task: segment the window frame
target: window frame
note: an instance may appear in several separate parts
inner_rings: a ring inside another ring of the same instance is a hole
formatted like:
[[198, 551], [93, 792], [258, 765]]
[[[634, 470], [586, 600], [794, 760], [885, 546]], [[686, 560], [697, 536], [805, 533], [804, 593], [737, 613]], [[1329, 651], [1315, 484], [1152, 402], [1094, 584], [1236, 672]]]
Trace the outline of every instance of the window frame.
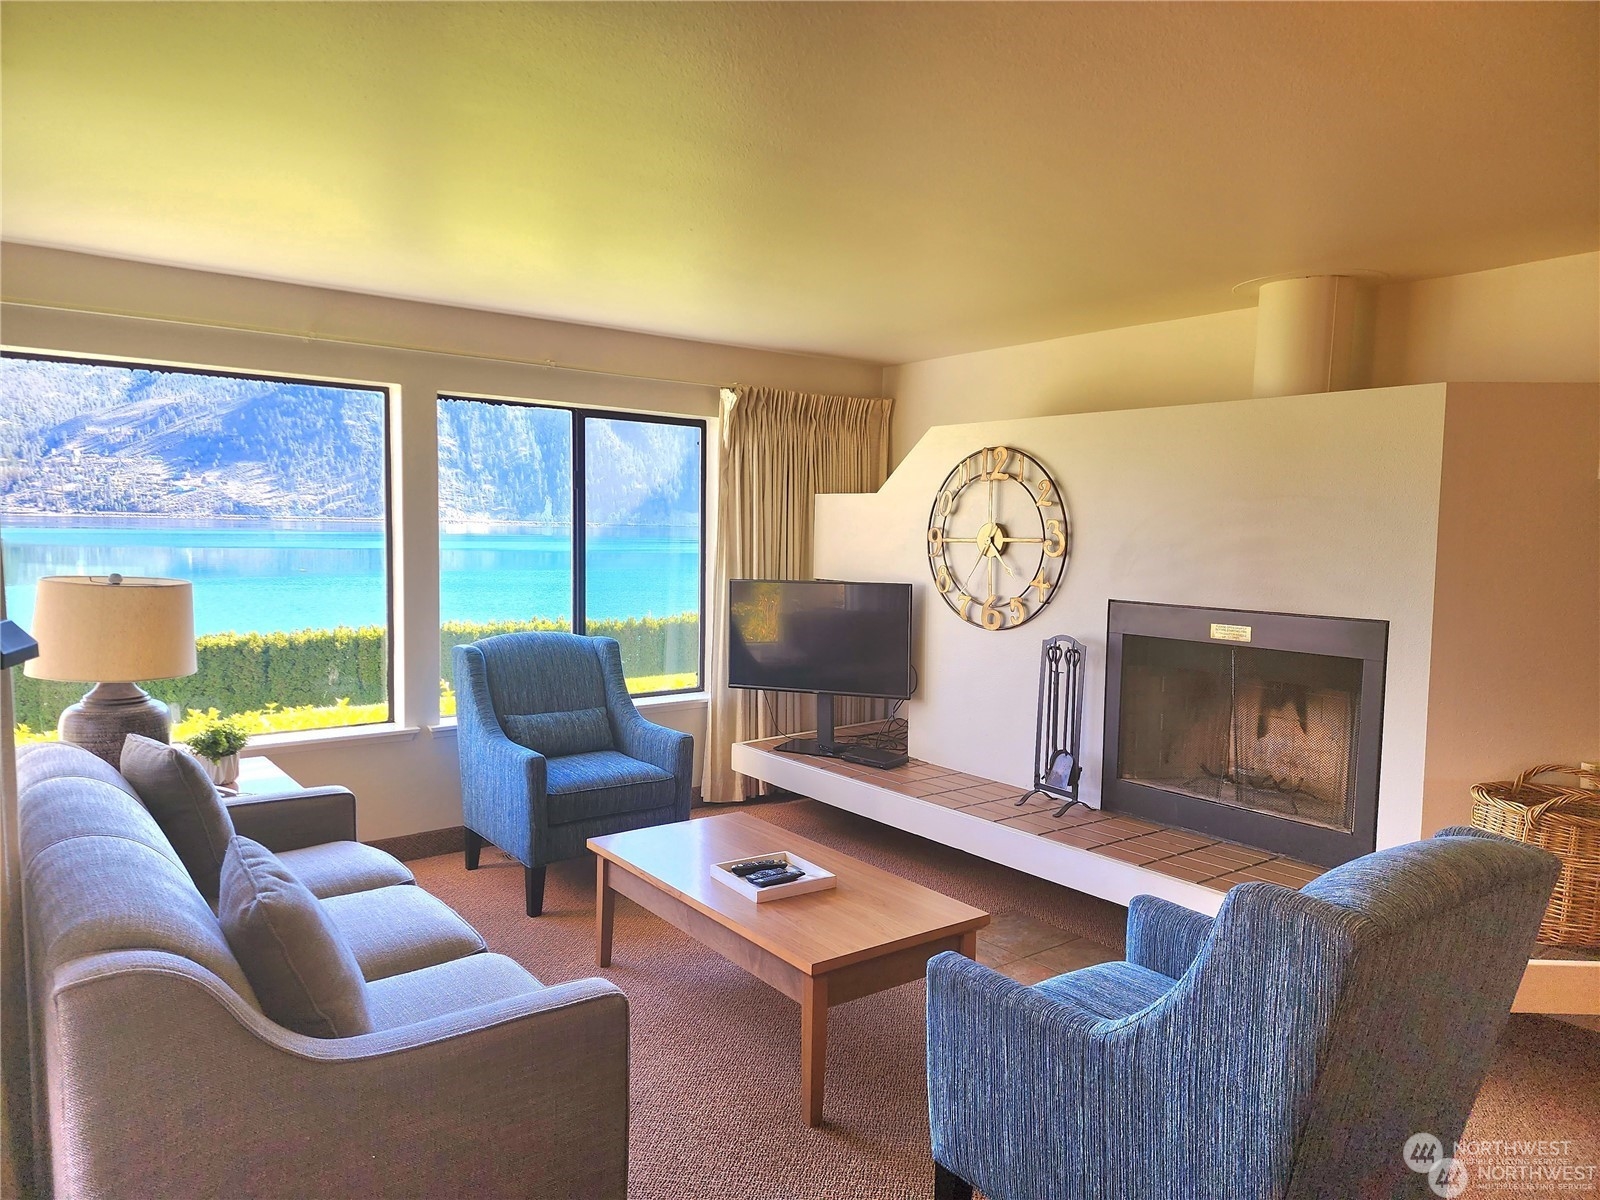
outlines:
[[251, 742], [258, 743], [267, 738], [293, 738], [306, 733], [330, 733], [352, 735], [392, 728], [398, 723], [397, 696], [404, 695], [396, 676], [396, 605], [394, 476], [398, 439], [395, 435], [394, 388], [383, 383], [282, 374], [189, 364], [178, 365], [135, 358], [101, 357], [34, 351], [5, 347], [0, 348], [0, 360], [12, 359], [94, 367], [120, 368], [166, 374], [199, 375], [287, 385], [305, 385], [378, 393], [381, 398], [380, 424], [383, 441], [382, 464], [383, 577], [385, 592], [385, 649], [386, 721], [254, 735]]
[[[706, 678], [707, 626], [706, 605], [708, 593], [707, 480], [709, 422], [706, 418], [663, 413], [641, 412], [441, 391], [435, 397], [437, 422], [437, 404], [447, 401], [464, 402], [556, 411], [568, 414], [571, 425], [572, 449], [571, 495], [572, 505], [571, 620], [573, 631], [589, 637], [587, 630], [587, 466], [586, 427], [589, 419], [694, 427], [700, 431], [699, 480], [699, 508], [698, 635], [696, 683], [689, 687], [629, 694], [633, 700], [695, 695], [705, 692]], [[438, 580], [442, 586], [443, 573], [442, 560]], [[441, 611], [441, 625], [446, 618]]]

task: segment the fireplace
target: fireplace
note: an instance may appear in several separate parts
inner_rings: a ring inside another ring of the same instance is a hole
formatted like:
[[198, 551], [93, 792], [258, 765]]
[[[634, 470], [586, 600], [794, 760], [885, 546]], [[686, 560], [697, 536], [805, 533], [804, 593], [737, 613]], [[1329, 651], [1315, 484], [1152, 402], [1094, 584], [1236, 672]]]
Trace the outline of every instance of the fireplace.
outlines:
[[1330, 867], [1374, 850], [1387, 622], [1112, 601], [1109, 613], [1103, 807]]

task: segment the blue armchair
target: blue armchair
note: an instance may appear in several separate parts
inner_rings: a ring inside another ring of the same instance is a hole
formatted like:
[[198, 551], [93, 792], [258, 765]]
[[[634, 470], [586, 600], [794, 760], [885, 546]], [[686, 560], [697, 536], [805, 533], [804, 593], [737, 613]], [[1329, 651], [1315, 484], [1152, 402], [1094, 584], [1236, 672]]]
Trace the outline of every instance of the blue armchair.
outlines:
[[1137, 897], [1129, 908], [1127, 961], [1090, 966], [1028, 988], [954, 953], [934, 957], [928, 972], [928, 1079], [936, 1196], [969, 1198], [975, 1185], [991, 1200], [1252, 1200], [1431, 1196], [1424, 1176], [1408, 1169], [1401, 1152], [1411, 1134], [1432, 1132], [1449, 1149], [1459, 1139], [1520, 980], [1559, 866], [1546, 852], [1473, 830], [1454, 827], [1432, 839], [1371, 854], [1328, 872], [1298, 892], [1262, 882], [1232, 888], [1214, 920], [1150, 896]]
[[589, 837], [687, 819], [691, 800], [693, 737], [649, 722], [638, 713], [626, 689], [618, 643], [611, 639], [559, 633], [512, 633], [454, 647], [452, 656], [468, 871], [477, 869], [482, 843], [491, 842], [524, 864], [527, 915], [538, 916], [542, 910], [546, 864], [582, 855]]

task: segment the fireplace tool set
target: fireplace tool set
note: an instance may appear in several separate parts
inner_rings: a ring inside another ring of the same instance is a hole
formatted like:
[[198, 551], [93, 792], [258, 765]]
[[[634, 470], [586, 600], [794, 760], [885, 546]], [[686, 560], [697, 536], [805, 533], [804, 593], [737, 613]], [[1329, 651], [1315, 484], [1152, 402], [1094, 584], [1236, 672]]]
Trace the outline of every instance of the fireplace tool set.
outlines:
[[1078, 786], [1082, 770], [1080, 753], [1086, 650], [1081, 642], [1065, 634], [1046, 639], [1042, 646], [1037, 718], [1034, 780], [1032, 789], [1015, 802], [1019, 808], [1036, 795], [1045, 795], [1064, 801], [1053, 815], [1059, 818], [1079, 801]]

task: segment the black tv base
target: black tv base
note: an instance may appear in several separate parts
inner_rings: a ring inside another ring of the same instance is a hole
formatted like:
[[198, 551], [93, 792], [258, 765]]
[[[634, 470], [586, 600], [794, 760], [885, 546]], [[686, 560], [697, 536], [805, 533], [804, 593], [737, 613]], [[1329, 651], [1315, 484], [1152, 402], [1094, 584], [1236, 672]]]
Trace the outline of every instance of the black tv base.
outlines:
[[909, 756], [903, 752], [887, 750], [857, 743], [836, 741], [834, 728], [833, 694], [817, 694], [817, 737], [791, 739], [773, 748], [779, 752], [838, 759], [881, 769], [892, 769], [909, 762]]
[[774, 748], [778, 752], [820, 757], [836, 757], [839, 747], [832, 743], [825, 743], [815, 738], [795, 738], [782, 743]]

